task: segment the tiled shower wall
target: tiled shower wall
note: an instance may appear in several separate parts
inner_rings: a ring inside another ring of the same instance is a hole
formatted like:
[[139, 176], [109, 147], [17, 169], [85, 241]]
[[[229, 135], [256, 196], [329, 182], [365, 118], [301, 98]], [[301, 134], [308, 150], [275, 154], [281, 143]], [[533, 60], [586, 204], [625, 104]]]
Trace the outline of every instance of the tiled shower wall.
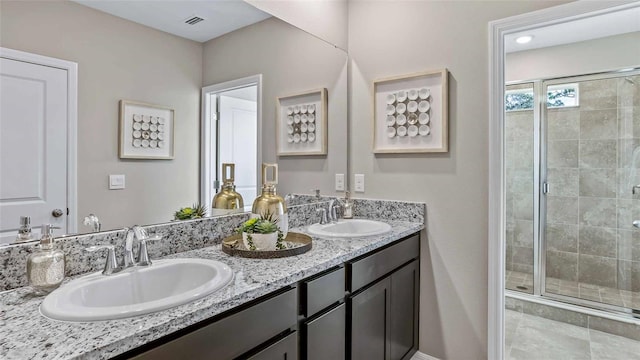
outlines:
[[631, 191], [633, 185], [640, 184], [640, 93], [640, 76], [579, 82], [579, 107], [548, 110], [547, 178], [550, 185], [550, 192], [547, 197], [546, 262], [546, 273], [548, 277], [640, 292], [640, 229], [634, 229], [632, 221], [640, 218], [640, 195], [633, 195]]
[[[524, 273], [533, 274], [533, 231], [534, 225], [533, 181], [534, 151], [533, 147], [534, 115], [533, 110], [507, 112], [505, 118], [506, 164], [506, 269]], [[531, 88], [532, 84], [508, 86], [508, 89]]]

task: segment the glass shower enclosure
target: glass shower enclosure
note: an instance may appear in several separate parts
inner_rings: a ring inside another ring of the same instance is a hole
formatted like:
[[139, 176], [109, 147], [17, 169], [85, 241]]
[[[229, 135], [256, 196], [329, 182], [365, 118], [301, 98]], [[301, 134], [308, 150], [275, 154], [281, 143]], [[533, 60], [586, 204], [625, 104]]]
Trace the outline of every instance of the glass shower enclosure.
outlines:
[[505, 104], [506, 250], [506, 285], [507, 289], [590, 307], [640, 315], [640, 230], [633, 222], [640, 219], [640, 71], [632, 70], [544, 80], [508, 85]]

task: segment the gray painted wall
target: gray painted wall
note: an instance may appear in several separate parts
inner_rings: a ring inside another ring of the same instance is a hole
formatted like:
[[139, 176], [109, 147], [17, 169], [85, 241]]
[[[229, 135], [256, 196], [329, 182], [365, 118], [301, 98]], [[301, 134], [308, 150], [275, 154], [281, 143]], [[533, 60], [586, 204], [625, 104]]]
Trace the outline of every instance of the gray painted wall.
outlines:
[[[323, 41], [277, 18], [271, 18], [209, 41], [204, 46], [204, 61], [203, 86], [210, 85], [256, 74], [263, 74], [263, 89], [262, 150], [263, 162], [277, 162], [279, 166], [279, 178], [278, 193], [282, 195], [289, 193], [312, 193], [312, 189], [321, 189], [322, 194], [334, 194], [334, 173], [346, 174], [347, 148], [347, 113], [346, 54]], [[325, 87], [328, 91], [329, 116], [328, 125], [329, 140], [327, 156], [313, 156], [277, 157], [275, 136], [276, 98]], [[249, 205], [254, 199], [244, 199]]]
[[[79, 230], [86, 233], [89, 229], [82, 225], [82, 218], [92, 212], [99, 216], [105, 230], [136, 224], [149, 224], [169, 221], [176, 209], [198, 201], [199, 175], [199, 112], [202, 75], [202, 44], [165, 33], [71, 2], [51, 1], [2, 1], [0, 19], [0, 46], [71, 61], [78, 63], [78, 209], [70, 209], [79, 217]], [[121, 98], [169, 106], [175, 110], [175, 160], [119, 160], [118, 155], [118, 142], [119, 104]], [[126, 174], [126, 190], [108, 190], [108, 174]]]
[[[420, 333], [420, 351], [442, 359], [486, 359], [487, 345], [488, 166], [488, 22], [494, 20], [559, 4], [551, 1], [422, 1], [418, 2], [402, 1], [385, 2], [353, 1], [349, 3], [349, 53], [353, 60], [350, 111], [351, 126], [350, 153], [352, 172], [365, 174], [366, 193], [356, 195], [364, 197], [423, 201], [427, 203], [427, 220], [426, 241], [422, 242]], [[450, 150], [447, 154], [373, 156], [372, 151], [372, 83], [374, 79], [446, 67], [450, 72], [449, 112]]]

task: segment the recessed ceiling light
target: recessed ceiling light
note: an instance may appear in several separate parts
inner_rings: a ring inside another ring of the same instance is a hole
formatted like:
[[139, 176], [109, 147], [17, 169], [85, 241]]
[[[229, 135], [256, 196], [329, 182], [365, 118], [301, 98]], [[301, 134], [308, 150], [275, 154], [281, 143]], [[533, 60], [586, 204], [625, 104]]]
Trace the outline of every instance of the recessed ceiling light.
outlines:
[[533, 38], [533, 36], [529, 35], [525, 35], [527, 36], [521, 36], [516, 39], [516, 42], [519, 44], [525, 44], [530, 42]]

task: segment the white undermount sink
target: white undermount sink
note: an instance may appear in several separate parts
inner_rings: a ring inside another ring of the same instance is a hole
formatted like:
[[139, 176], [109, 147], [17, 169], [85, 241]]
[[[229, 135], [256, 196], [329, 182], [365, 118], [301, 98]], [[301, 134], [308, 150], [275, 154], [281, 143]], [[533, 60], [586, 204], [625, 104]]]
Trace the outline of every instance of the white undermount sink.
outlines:
[[88, 275], [63, 285], [45, 298], [40, 308], [42, 314], [52, 319], [68, 321], [92, 321], [118, 319], [141, 315], [170, 308], [199, 299], [224, 287], [232, 281], [233, 273], [230, 267], [218, 261], [203, 259], [169, 259], [154, 261], [152, 265], [147, 267], [136, 267], [108, 276], [97, 273]]
[[388, 232], [392, 229], [390, 225], [382, 222], [372, 220], [360, 219], [345, 219], [337, 222], [322, 225], [320, 224], [314, 224], [308, 227], [308, 232], [314, 235], [322, 237], [356, 237], [380, 235]]

